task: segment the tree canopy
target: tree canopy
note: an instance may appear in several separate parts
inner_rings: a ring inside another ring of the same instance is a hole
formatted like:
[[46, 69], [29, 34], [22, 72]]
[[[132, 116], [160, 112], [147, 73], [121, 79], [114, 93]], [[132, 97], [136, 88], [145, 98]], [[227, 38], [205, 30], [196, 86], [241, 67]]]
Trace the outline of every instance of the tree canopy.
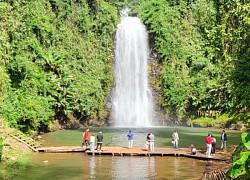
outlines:
[[163, 69], [161, 77], [161, 86], [163, 98], [162, 105], [169, 112], [176, 116], [180, 120], [202, 116], [214, 117], [227, 113], [236, 117], [235, 113], [240, 116], [234, 120], [243, 120], [244, 123], [249, 122], [249, 78], [249, 34], [250, 3], [246, 1], [233, 0], [227, 1], [214, 0], [210, 1], [201, 0], [197, 1], [181, 0], [176, 1], [168, 0], [147, 0], [141, 2], [138, 12], [145, 23], [148, 27], [149, 33], [153, 34], [154, 40], [154, 49], [159, 56], [162, 62]]
[[47, 126], [52, 120], [58, 120], [62, 123], [68, 119], [71, 115], [80, 119], [89, 116], [101, 116], [102, 111], [105, 101], [105, 97], [112, 84], [112, 47], [113, 37], [118, 19], [117, 9], [111, 4], [104, 1], [72, 0], [18, 0], [14, 1], [10, 0], [5, 0], [0, 3], [0, 25], [2, 29], [0, 36], [0, 56], [1, 62], [0, 66], [1, 76], [1, 104], [0, 113], [3, 118], [7, 120], [8, 124], [17, 128], [27, 131], [30, 129], [35, 130], [42, 126]]

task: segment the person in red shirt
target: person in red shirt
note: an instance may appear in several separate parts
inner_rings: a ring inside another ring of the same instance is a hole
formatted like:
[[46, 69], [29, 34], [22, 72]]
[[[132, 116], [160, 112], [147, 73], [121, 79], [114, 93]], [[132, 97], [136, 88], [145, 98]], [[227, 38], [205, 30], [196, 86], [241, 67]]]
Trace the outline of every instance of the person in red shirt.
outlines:
[[211, 134], [208, 134], [208, 135], [205, 140], [207, 148], [206, 155], [206, 157], [211, 157], [211, 153], [212, 143], [212, 139]]
[[88, 135], [89, 137], [89, 128], [87, 128], [83, 134], [83, 146], [88, 146], [89, 144]]

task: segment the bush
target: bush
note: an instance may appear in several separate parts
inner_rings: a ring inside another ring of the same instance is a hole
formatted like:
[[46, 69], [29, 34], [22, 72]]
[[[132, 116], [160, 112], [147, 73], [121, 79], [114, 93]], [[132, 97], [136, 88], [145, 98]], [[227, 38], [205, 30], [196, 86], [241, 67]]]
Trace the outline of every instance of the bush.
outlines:
[[242, 142], [238, 145], [236, 149], [232, 155], [233, 163], [230, 169], [226, 172], [227, 177], [238, 178], [246, 179], [250, 179], [250, 133], [242, 133], [241, 138], [242, 138]]
[[1, 136], [0, 139], [0, 163], [2, 158], [1, 159], [2, 155], [3, 143], [2, 145], [3, 140]]

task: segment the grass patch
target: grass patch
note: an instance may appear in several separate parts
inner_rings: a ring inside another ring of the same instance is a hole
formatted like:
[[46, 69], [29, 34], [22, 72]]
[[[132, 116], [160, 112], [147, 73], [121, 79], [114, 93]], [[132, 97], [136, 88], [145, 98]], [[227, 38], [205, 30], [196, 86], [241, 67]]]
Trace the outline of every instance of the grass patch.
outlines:
[[12, 158], [7, 160], [5, 159], [1, 162], [0, 167], [0, 179], [10, 179], [14, 176], [23, 172], [27, 169], [31, 167], [31, 153], [21, 153], [23, 154], [17, 157], [12, 157]]
[[23, 172], [28, 168], [31, 167], [31, 159], [32, 151], [23, 144], [19, 142], [15, 139], [10, 137], [6, 134], [3, 133], [1, 139], [2, 137], [2, 141], [0, 144], [2, 145], [2, 149], [1, 154], [2, 156], [0, 164], [0, 179], [12, 179], [14, 176]]
[[233, 119], [233, 117], [232, 117], [227, 114], [222, 114], [222, 115], [215, 117], [201, 117], [196, 119], [190, 120], [188, 120], [188, 124], [190, 124], [195, 127], [214, 127], [225, 128], [226, 123], [227, 124], [231, 124], [230, 123]]

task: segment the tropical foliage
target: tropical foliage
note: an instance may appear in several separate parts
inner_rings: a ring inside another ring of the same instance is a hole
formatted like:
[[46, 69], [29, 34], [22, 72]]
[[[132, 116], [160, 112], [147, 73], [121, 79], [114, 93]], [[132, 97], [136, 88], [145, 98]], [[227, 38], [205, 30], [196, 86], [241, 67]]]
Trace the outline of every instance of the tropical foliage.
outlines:
[[37, 130], [41, 127], [48, 126], [50, 122], [56, 119], [62, 123], [66, 122], [72, 116], [83, 121], [88, 117], [102, 116], [102, 111], [109, 88], [112, 84], [112, 48], [113, 34], [115, 30], [118, 19], [117, 9], [111, 4], [101, 0], [96, 1], [82, 0], [36, 0], [32, 1], [28, 0], [6, 0], [0, 2], [0, 15], [1, 19], [0, 24], [2, 30], [0, 36], [0, 72], [1, 70], [0, 81], [1, 85], [0, 92], [0, 115], [6, 120], [10, 126], [18, 128], [24, 131]]
[[192, 117], [193, 118], [202, 116], [209, 117], [215, 117], [225, 113], [236, 114], [242, 114], [236, 117], [247, 122], [249, 118], [249, 94], [249, 64], [249, 23], [250, 15], [249, 11], [250, 6], [250, 2], [236, 0], [224, 1], [217, 0], [209, 1], [204, 0], [194, 1], [180, 0], [176, 1], [168, 0], [147, 0], [141, 2], [138, 12], [148, 28], [154, 39], [154, 49], [157, 53], [162, 63], [161, 87], [162, 91], [162, 106], [165, 107], [166, 111], [176, 116], [181, 120]]
[[2, 156], [3, 142], [3, 140], [1, 136], [0, 139], [0, 161], [1, 163]]
[[227, 172], [227, 176], [229, 176], [235, 179], [236, 178], [249, 179], [250, 177], [250, 133], [242, 133], [241, 138], [242, 138], [242, 142], [238, 145], [236, 149], [232, 155], [233, 163], [231, 167]]

